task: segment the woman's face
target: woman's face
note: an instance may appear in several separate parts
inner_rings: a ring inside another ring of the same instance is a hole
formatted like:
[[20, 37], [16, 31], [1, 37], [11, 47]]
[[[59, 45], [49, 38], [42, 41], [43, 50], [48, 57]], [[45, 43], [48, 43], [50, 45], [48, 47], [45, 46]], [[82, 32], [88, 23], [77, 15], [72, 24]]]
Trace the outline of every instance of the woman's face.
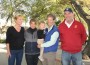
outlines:
[[18, 17], [16, 20], [16, 24], [20, 26], [22, 25], [23, 19], [22, 17]]
[[30, 27], [33, 29], [37, 28], [36, 27], [36, 23], [32, 21], [31, 23], [30, 21]]

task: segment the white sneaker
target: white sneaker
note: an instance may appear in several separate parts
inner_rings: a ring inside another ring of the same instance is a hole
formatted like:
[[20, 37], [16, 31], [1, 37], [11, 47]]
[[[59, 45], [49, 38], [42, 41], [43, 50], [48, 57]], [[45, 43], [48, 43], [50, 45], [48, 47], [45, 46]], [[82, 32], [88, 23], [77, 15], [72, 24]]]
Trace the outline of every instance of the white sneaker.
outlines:
[[40, 61], [44, 61], [44, 59], [40, 56], [38, 57]]

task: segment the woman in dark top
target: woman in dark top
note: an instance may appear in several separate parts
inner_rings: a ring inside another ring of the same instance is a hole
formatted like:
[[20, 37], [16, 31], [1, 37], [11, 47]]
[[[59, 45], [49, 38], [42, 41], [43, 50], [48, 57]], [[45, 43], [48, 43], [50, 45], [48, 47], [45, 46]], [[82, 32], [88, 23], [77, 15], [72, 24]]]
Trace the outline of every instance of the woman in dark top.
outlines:
[[6, 33], [6, 43], [7, 51], [8, 61], [8, 65], [14, 65], [14, 64], [16, 60], [16, 65], [21, 65], [21, 63], [23, 55], [23, 51], [24, 39], [24, 28], [22, 27], [21, 26], [23, 20], [23, 16], [19, 15], [15, 17], [15, 26], [13, 26], [9, 27]]
[[37, 35], [36, 22], [34, 19], [31, 19], [30, 22], [30, 26], [25, 32], [25, 54], [27, 65], [37, 65], [38, 61], [38, 57], [40, 52], [40, 50], [41, 49], [37, 48]]

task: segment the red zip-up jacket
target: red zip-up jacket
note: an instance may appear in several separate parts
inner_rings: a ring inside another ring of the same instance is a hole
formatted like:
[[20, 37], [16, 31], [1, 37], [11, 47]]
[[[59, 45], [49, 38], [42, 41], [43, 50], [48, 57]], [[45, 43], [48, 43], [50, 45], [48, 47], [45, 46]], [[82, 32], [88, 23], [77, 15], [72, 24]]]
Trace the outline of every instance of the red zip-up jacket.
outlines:
[[74, 21], [70, 28], [69, 29], [65, 23], [65, 19], [59, 26], [58, 28], [60, 33], [61, 49], [70, 53], [77, 53], [81, 51], [82, 50], [82, 46], [85, 42], [87, 36], [86, 33], [85, 29], [82, 23], [75, 20]]

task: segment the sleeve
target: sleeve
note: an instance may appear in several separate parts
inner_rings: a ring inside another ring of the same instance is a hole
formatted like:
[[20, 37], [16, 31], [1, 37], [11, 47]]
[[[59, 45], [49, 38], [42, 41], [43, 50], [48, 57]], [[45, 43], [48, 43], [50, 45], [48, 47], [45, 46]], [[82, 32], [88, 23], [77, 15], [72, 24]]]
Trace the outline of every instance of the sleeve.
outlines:
[[[25, 30], [23, 26], [22, 29], [23, 30], [23, 34], [25, 34]], [[25, 41], [25, 37], [24, 37], [24, 41]], [[24, 35], [23, 35], [24, 36]]]
[[26, 42], [27, 35], [26, 32], [27, 34], [27, 30], [25, 30], [24, 33], [24, 38]]
[[84, 44], [86, 40], [87, 36], [85, 28], [82, 23], [81, 26], [81, 36], [82, 44]]
[[10, 26], [7, 30], [6, 35], [6, 44], [9, 43], [10, 43], [10, 39], [11, 35], [10, 37], [11, 31], [10, 29], [12, 28]]
[[59, 33], [58, 32], [54, 32], [51, 37], [50, 41], [47, 42], [42, 44], [41, 47], [49, 47], [53, 45], [54, 45], [58, 38], [59, 37]]

